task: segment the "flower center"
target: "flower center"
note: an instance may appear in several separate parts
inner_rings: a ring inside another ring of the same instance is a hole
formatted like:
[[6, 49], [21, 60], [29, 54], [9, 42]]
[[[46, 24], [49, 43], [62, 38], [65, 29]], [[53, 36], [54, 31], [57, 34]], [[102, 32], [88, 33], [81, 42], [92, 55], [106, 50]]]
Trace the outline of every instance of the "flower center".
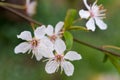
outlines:
[[53, 43], [56, 39], [57, 37], [57, 36], [55, 34], [51, 36], [50, 39]]
[[31, 41], [31, 43], [33, 47], [37, 47], [38, 45], [38, 40], [34, 39]]
[[89, 16], [94, 17], [94, 14], [91, 9], [90, 14], [91, 15]]
[[55, 59], [57, 62], [61, 62], [63, 59], [63, 55], [61, 55], [57, 54], [56, 56], [55, 54]]

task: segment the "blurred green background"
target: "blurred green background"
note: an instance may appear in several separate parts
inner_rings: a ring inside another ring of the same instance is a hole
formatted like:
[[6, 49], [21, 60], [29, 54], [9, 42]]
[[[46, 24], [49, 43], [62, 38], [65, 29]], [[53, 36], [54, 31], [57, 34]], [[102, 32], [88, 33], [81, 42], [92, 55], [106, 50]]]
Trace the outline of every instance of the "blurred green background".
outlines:
[[[32, 29], [28, 22], [16, 18], [13, 14], [11, 18], [11, 16], [10, 12], [3, 11], [1, 8], [0, 13], [0, 80], [100, 80], [96, 77], [103, 74], [105, 75], [109, 75], [114, 76], [118, 75], [117, 71], [110, 61], [108, 61], [105, 63], [101, 62], [103, 61], [104, 54], [101, 52], [91, 48], [82, 45], [75, 42], [73, 47], [72, 50], [74, 50], [78, 52], [82, 55], [83, 59], [79, 61], [71, 62], [74, 64], [75, 70], [73, 76], [69, 77], [67, 77], [64, 73], [62, 74], [57, 73], [53, 74], [47, 74], [44, 69], [45, 65], [46, 64], [41, 62], [43, 61], [38, 62], [34, 59], [36, 58], [31, 59], [31, 55], [25, 54], [21, 54], [15, 55], [14, 50], [15, 46], [19, 44], [23, 40], [17, 39], [16, 35], [25, 30], [33, 31], [32, 30]], [[98, 46], [100, 46], [108, 44], [113, 45], [120, 46], [120, 36], [119, 38], [120, 30], [120, 1], [118, 0], [98, 0], [98, 4], [102, 3], [104, 5], [107, 10], [107, 17], [104, 21], [108, 24], [108, 28], [106, 31], [102, 31], [97, 28], [95, 32], [74, 31], [72, 31], [74, 37], [81, 40], [92, 44]], [[44, 23], [46, 25], [50, 24], [55, 25], [59, 21], [64, 21], [65, 16], [68, 9], [72, 8], [76, 8], [78, 11], [84, 7], [82, 0], [38, 0], [37, 13], [33, 18], [40, 22]], [[84, 26], [85, 21], [84, 20], [81, 22], [77, 24]], [[87, 0], [91, 3], [95, 0]], [[120, 80], [118, 79], [112, 79], [115, 80]]]

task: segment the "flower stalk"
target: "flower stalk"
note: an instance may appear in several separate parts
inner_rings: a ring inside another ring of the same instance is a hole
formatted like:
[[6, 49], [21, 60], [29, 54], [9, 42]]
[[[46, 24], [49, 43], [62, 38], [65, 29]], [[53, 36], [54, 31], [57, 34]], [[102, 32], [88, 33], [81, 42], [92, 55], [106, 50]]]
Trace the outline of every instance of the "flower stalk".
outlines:
[[105, 45], [101, 47], [105, 48], [103, 49], [107, 49], [107, 48], [111, 49], [115, 49], [120, 50], [120, 47], [115, 46], [111, 45]]

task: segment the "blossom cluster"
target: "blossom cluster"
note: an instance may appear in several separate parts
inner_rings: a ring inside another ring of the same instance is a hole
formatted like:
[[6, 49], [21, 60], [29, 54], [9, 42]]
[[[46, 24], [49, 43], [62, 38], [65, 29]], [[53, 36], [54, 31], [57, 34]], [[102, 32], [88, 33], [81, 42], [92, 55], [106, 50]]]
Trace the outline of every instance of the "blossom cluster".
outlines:
[[[47, 27], [44, 25], [37, 27], [34, 31], [34, 36], [33, 38], [30, 31], [24, 31], [19, 34], [21, 35], [17, 35], [17, 38], [19, 38], [23, 40], [25, 40], [25, 42], [23, 42], [16, 46], [14, 50], [16, 54], [21, 53], [32, 53], [32, 57], [34, 57], [35, 56], [37, 61], [39, 61], [44, 57], [49, 62], [47, 62], [45, 67], [45, 71], [50, 74], [54, 73], [58, 70], [60, 66], [62, 72], [64, 69], [64, 71], [67, 76], [72, 76], [74, 71], [74, 67], [72, 63], [70, 61], [78, 60], [82, 59], [82, 56], [76, 52], [74, 51], [68, 51], [66, 45], [63, 34], [64, 34], [65, 30], [64, 29], [64, 22], [61, 22], [61, 21], [56, 24], [55, 29], [52, 25], [48, 25]], [[105, 17], [105, 12], [106, 10], [100, 5], [99, 7], [96, 3], [98, 2], [96, 1], [94, 2], [92, 6], [87, 4], [87, 0], [83, 0], [83, 1], [85, 5], [88, 10], [83, 10], [82, 8], [79, 12], [80, 17], [83, 19], [89, 19], [86, 24], [87, 29], [93, 31], [95, 31], [96, 27], [94, 26], [97, 25], [101, 30], [105, 30], [107, 29], [107, 25], [103, 22], [103, 20]], [[27, 0], [27, 5], [25, 6], [32, 6], [29, 8], [28, 9], [28, 13], [32, 13], [30, 12], [34, 10], [34, 8], [30, 8], [35, 5], [35, 3], [30, 4], [30, 0]]]
[[40, 61], [43, 57], [47, 58], [48, 62], [46, 63], [45, 70], [47, 73], [51, 74], [55, 72], [60, 68], [58, 67], [61, 67], [61, 71], [63, 71], [64, 70], [66, 75], [69, 76], [71, 76], [73, 74], [74, 70], [74, 66], [68, 61], [80, 60], [82, 58], [81, 55], [74, 51], [69, 51], [66, 53], [65, 54], [66, 49], [66, 45], [64, 41], [62, 40], [62, 36], [64, 32], [62, 29], [63, 29], [63, 27], [64, 23], [62, 22], [58, 22], [58, 23], [55, 28], [55, 30], [52, 25], [48, 25], [47, 27], [43, 25], [39, 27], [34, 30], [34, 35], [33, 39], [32, 36], [30, 32], [28, 31], [24, 31], [19, 34], [21, 35], [17, 35], [17, 37], [23, 40], [27, 40], [26, 41], [21, 43], [17, 46], [16, 46], [14, 51], [15, 51], [16, 54], [20, 53], [24, 53], [28, 52], [28, 53], [32, 52], [32, 55], [35, 56], [37, 61]]

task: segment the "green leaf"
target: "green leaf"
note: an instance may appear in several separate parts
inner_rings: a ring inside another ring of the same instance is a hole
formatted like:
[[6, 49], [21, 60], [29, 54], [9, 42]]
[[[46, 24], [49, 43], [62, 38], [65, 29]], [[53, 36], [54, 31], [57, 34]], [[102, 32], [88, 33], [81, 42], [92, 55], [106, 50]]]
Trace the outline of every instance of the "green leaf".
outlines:
[[68, 10], [66, 15], [65, 20], [64, 28], [67, 29], [71, 26], [77, 13], [78, 12], [74, 9], [69, 9], [71, 10]]
[[119, 73], [120, 73], [120, 59], [117, 57], [109, 54], [108, 57], [112, 64], [115, 66]]
[[70, 26], [68, 30], [78, 30], [89, 31], [87, 28], [80, 26], [71, 26], [71, 28]]
[[108, 55], [105, 54], [103, 60], [104, 64], [108, 59]]
[[72, 48], [73, 42], [73, 37], [71, 33], [67, 31], [64, 32], [65, 43], [66, 41], [67, 50], [70, 50]]

